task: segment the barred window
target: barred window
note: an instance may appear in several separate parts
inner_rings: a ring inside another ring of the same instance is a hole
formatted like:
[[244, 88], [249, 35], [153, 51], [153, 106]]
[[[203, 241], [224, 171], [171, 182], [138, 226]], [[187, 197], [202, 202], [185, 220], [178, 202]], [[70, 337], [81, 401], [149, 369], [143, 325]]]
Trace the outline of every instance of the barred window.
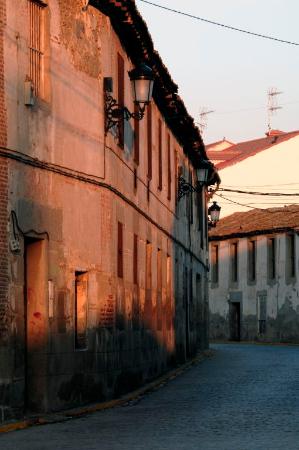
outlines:
[[248, 243], [248, 282], [252, 282], [256, 281], [256, 241], [254, 240], [249, 240]]
[[219, 279], [219, 245], [215, 244], [217, 245], [212, 245], [211, 250], [211, 282], [214, 283], [218, 283]]
[[295, 234], [291, 234], [286, 236], [286, 274], [287, 282], [289, 278], [294, 278], [296, 275], [296, 265], [295, 244]]
[[231, 278], [231, 282], [238, 282], [238, 244], [239, 243], [235, 242], [231, 244], [230, 251], [230, 260]]
[[41, 91], [42, 75], [43, 65], [44, 47], [43, 43], [44, 27], [44, 10], [46, 5], [42, 2], [38, 0], [29, 0], [29, 16], [30, 20], [29, 41], [29, 76], [32, 83], [34, 92], [37, 97]]
[[274, 280], [276, 277], [276, 242], [275, 238], [270, 238], [267, 240], [268, 254], [268, 280]]

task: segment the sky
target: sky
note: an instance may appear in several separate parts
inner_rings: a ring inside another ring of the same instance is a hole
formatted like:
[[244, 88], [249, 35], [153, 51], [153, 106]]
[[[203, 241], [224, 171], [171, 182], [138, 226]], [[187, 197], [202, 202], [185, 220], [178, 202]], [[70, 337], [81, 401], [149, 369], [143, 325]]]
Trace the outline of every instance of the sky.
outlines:
[[[276, 111], [271, 120], [271, 128], [286, 131], [299, 130], [299, 46], [285, 44], [244, 34], [169, 12], [136, 0], [136, 4], [147, 24], [156, 49], [169, 70], [172, 77], [179, 87], [179, 92], [195, 122], [200, 122], [200, 111], [215, 111], [207, 115], [207, 126], [203, 134], [205, 145], [225, 138], [234, 143], [263, 137], [267, 129], [267, 93], [271, 87], [282, 93], [276, 96], [278, 106], [283, 107]], [[299, 43], [299, 0], [151, 0], [155, 3], [238, 28]]]

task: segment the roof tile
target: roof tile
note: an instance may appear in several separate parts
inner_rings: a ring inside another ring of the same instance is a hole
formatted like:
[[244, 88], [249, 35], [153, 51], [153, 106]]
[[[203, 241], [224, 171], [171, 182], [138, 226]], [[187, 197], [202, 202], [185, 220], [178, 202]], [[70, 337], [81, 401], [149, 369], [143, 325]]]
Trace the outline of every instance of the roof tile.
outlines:
[[240, 237], [248, 235], [263, 234], [283, 231], [294, 230], [296, 231], [299, 226], [299, 205], [290, 205], [285, 207], [264, 209], [255, 209], [245, 212], [237, 212], [220, 220], [215, 228], [212, 229], [209, 233], [210, 240], [222, 240], [233, 237]]

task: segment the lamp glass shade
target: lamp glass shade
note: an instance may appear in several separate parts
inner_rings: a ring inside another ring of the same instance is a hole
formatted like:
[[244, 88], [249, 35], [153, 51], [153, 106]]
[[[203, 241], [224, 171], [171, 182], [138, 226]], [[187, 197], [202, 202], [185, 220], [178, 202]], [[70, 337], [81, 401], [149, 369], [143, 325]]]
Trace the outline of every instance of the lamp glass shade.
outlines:
[[203, 166], [203, 167], [198, 168], [196, 172], [197, 172], [197, 181], [201, 184], [205, 184], [207, 182], [208, 174], [209, 169], [208, 168]]
[[152, 69], [142, 62], [129, 72], [129, 76], [132, 84], [133, 94], [133, 99], [135, 103], [147, 104], [151, 101], [153, 89], [154, 79], [154, 75]]
[[209, 207], [208, 212], [210, 216], [212, 222], [214, 223], [219, 221], [220, 216], [220, 212], [221, 208], [217, 203], [218, 202], [213, 202], [212, 206]]
[[137, 80], [131, 80], [133, 92], [133, 99], [135, 103], [146, 104], [150, 103], [150, 102], [152, 98], [153, 86], [154, 82], [153, 80], [145, 79], [139, 79]]

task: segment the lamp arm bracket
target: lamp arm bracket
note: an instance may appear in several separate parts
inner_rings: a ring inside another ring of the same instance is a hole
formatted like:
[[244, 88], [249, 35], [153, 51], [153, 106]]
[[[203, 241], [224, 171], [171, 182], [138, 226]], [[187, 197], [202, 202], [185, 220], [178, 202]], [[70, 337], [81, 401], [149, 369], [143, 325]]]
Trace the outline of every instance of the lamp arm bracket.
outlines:
[[132, 118], [138, 120], [142, 120], [144, 116], [145, 110], [145, 103], [141, 108], [140, 104], [138, 111], [131, 113], [127, 107], [118, 104], [116, 100], [107, 92], [105, 94], [105, 116], [106, 120], [105, 127], [106, 134], [112, 128], [118, 124], [121, 119], [129, 120]]
[[178, 200], [179, 200], [186, 195], [198, 191], [198, 188], [193, 186], [189, 183], [182, 177], [179, 177], [178, 184]]

